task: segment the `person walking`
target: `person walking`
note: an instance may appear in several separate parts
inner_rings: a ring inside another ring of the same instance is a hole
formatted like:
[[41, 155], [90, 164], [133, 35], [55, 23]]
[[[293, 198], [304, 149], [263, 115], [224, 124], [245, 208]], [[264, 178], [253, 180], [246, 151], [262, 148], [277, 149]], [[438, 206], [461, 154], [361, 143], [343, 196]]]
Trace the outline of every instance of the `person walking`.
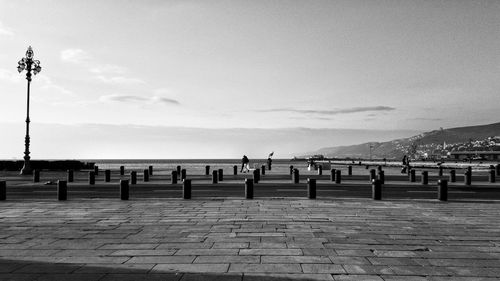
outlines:
[[240, 172], [247, 173], [245, 172], [250, 171], [248, 167], [249, 160], [246, 155], [243, 155], [242, 160], [242, 164]]

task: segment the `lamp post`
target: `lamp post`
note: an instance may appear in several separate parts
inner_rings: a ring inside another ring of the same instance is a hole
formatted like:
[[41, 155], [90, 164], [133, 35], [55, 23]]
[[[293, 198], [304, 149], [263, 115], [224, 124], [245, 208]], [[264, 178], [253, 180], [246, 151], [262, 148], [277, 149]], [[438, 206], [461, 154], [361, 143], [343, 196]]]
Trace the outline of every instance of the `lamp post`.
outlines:
[[26, 129], [25, 143], [24, 160], [24, 165], [20, 173], [22, 175], [27, 175], [32, 174], [32, 170], [30, 162], [30, 155], [29, 146], [30, 142], [29, 129], [30, 118], [29, 117], [30, 88], [32, 72], [35, 75], [41, 71], [40, 61], [33, 59], [34, 53], [31, 46], [29, 46], [26, 52], [26, 57], [22, 58], [18, 63], [17, 69], [20, 74], [23, 70], [27, 71], [26, 75], [27, 83], [27, 106]]

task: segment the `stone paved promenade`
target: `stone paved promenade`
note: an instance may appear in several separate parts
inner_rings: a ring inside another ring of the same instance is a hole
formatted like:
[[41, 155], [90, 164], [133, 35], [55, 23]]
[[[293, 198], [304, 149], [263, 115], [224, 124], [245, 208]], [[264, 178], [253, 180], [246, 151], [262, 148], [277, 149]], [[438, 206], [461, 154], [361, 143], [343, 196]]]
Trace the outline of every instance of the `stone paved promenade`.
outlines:
[[65, 201], [43, 200], [11, 200], [0, 202], [0, 280], [280, 280], [500, 280], [500, 201], [471, 201], [403, 200], [375, 201], [368, 199], [325, 199], [309, 200], [301, 198], [244, 200], [227, 198], [223, 199], [198, 198], [193, 200], [173, 199], [133, 199], [129, 201], [114, 199], [80, 199]]

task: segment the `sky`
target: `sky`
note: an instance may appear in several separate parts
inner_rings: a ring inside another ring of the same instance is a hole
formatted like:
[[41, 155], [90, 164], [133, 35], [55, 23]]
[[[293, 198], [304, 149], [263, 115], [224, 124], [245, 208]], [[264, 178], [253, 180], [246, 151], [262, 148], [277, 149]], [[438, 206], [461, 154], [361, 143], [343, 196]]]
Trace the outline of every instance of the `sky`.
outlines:
[[[0, 128], [3, 132], [0, 141], [0, 159], [22, 158], [26, 112], [26, 76], [17, 72], [17, 61], [24, 57], [28, 45], [33, 47], [35, 58], [41, 61], [42, 71], [32, 80], [30, 110], [33, 158], [201, 158], [239, 157], [252, 147], [250, 156], [265, 157], [269, 150], [276, 150], [276, 156], [286, 158], [298, 152], [309, 151], [329, 146], [388, 140], [430, 130], [498, 122], [498, 106], [500, 99], [500, 1], [397, 0], [299, 1], [204, 1], [46, 0], [40, 1], [0, 0]], [[313, 129], [310, 138], [303, 139], [296, 136], [307, 129]], [[55, 129], [68, 133], [64, 138], [52, 138]], [[148, 146], [151, 151], [141, 154], [140, 146]], [[175, 151], [164, 149], [170, 145], [176, 147]], [[236, 131], [238, 137], [226, 137]], [[114, 134], [104, 134], [111, 127]], [[144, 131], [155, 131], [154, 136]]]

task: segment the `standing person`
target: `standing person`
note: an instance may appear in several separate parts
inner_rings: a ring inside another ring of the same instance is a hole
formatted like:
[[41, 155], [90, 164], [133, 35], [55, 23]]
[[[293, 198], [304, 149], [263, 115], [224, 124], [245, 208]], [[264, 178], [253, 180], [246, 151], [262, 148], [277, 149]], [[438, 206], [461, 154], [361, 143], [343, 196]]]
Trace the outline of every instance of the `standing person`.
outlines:
[[249, 161], [249, 160], [246, 155], [243, 155], [242, 160], [242, 166], [240, 172], [246, 173], [248, 171], [249, 171], [248, 165]]
[[271, 156], [272, 157], [274, 153], [274, 151], [270, 153], [268, 157], [267, 162], [268, 170], [271, 170], [272, 162]]

